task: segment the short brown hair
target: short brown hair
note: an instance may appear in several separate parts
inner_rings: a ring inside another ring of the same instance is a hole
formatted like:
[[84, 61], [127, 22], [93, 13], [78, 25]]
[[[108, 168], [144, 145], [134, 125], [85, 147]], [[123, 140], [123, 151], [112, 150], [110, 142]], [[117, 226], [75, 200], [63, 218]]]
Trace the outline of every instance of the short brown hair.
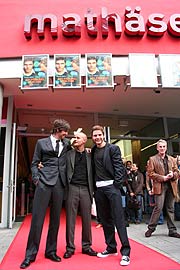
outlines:
[[57, 132], [65, 131], [69, 131], [70, 129], [70, 125], [66, 120], [62, 119], [57, 119], [55, 120], [54, 120], [53, 124], [53, 128], [52, 132], [53, 134]]
[[102, 132], [104, 136], [104, 128], [103, 127], [99, 125], [96, 125], [92, 127], [91, 131], [91, 135], [93, 135], [93, 131], [98, 130], [102, 131]]

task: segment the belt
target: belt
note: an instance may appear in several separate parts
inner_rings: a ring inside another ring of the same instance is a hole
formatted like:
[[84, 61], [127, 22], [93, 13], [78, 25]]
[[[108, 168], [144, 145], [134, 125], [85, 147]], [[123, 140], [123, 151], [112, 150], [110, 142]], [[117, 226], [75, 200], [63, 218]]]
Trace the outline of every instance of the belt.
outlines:
[[113, 184], [114, 180], [108, 180], [106, 181], [97, 181], [96, 183], [96, 187], [102, 187], [106, 186], [111, 185]]

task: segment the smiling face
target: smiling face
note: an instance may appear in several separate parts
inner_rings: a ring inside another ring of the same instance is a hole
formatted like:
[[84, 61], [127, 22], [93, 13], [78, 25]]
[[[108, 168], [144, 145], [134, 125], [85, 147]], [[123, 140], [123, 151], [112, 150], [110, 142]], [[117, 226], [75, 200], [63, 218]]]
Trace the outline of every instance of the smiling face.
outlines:
[[100, 130], [94, 130], [92, 133], [92, 139], [94, 143], [95, 143], [98, 148], [104, 147], [106, 143], [105, 143], [104, 139], [104, 135], [102, 131]]

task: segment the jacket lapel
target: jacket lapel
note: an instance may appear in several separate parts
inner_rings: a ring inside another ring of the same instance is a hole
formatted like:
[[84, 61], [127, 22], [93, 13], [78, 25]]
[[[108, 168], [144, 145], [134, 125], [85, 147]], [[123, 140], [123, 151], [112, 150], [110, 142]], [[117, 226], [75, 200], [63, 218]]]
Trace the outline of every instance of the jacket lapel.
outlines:
[[49, 150], [54, 151], [50, 137], [48, 137], [47, 140], [46, 144], [48, 149], [51, 149]]
[[76, 153], [74, 149], [71, 151], [70, 152], [70, 159], [71, 165], [74, 171], [75, 157], [75, 153]]

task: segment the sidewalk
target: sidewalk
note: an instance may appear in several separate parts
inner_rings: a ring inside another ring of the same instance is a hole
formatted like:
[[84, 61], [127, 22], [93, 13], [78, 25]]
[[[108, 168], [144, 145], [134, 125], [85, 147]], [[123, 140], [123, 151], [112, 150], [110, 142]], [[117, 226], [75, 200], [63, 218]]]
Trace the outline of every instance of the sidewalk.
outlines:
[[[128, 229], [128, 237], [138, 242], [143, 244], [148, 247], [153, 249], [163, 254], [168, 257], [169, 257], [175, 261], [180, 263], [180, 239], [175, 238], [171, 237], [168, 236], [168, 231], [166, 222], [162, 225], [158, 225], [156, 230], [152, 235], [151, 237], [147, 238], [144, 236], [145, 232], [147, 229], [147, 224], [144, 223], [140, 224], [130, 224], [130, 226]], [[174, 222], [177, 228], [177, 230], [180, 234], [180, 221], [176, 221]]]
[[[167, 226], [165, 221], [165, 224], [157, 226], [157, 229], [150, 238], [145, 238], [144, 234], [147, 229], [147, 224], [143, 223], [141, 224], [130, 224], [130, 225], [127, 229], [129, 238], [130, 238], [151, 248], [180, 263], [180, 239], [173, 238], [168, 236], [168, 231]], [[1, 262], [10, 245], [16, 234], [21, 224], [21, 222], [15, 222], [13, 228], [14, 229], [0, 229], [0, 262]], [[177, 227], [179, 234], [180, 232], [180, 221], [176, 221], [175, 223]]]

